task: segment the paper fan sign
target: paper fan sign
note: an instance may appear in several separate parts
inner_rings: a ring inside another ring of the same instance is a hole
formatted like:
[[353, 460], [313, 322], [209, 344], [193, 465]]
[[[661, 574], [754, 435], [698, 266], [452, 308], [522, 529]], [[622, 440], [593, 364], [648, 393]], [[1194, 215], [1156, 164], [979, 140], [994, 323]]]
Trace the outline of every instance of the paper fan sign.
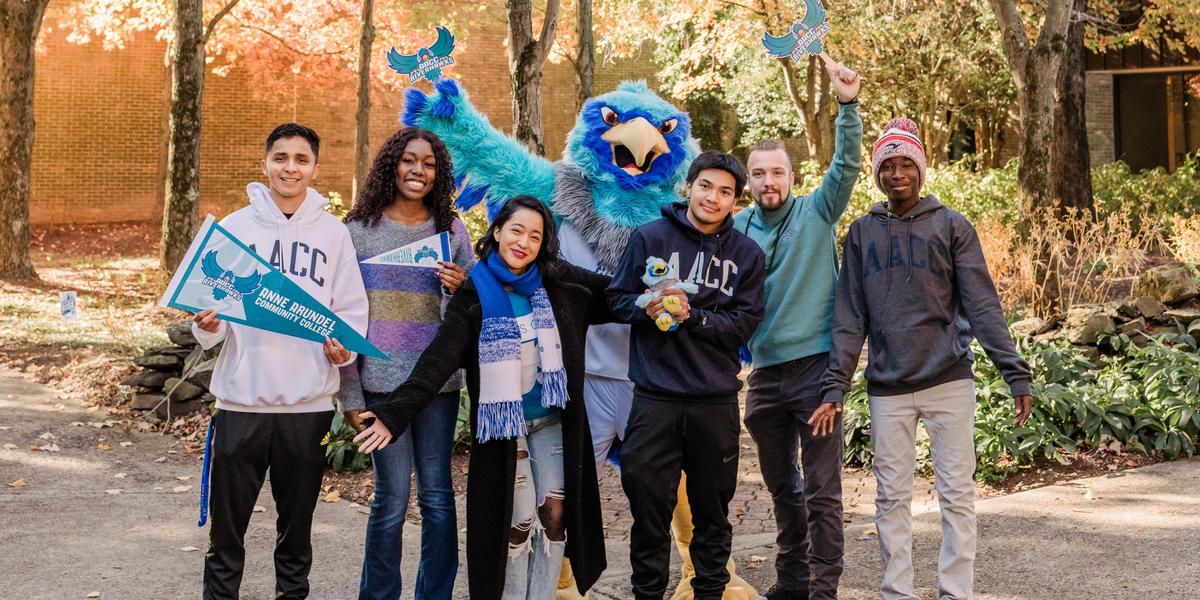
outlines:
[[803, 19], [792, 24], [788, 32], [782, 36], [774, 36], [766, 32], [761, 41], [770, 56], [781, 58], [789, 57], [797, 63], [810, 54], [820, 56], [827, 64], [833, 61], [825, 52], [823, 39], [832, 29], [826, 18], [826, 10], [819, 0], [805, 0], [806, 10]]
[[415, 54], [401, 54], [394, 47], [389, 50], [386, 55], [390, 68], [397, 72], [408, 76], [410, 83], [414, 84], [423, 79], [433, 82], [441, 78], [443, 68], [455, 64], [455, 59], [451, 56], [455, 43], [455, 38], [447, 28], [438, 26], [437, 31], [437, 39], [431, 46], [420, 48]]
[[451, 262], [450, 254], [449, 237], [448, 232], [442, 232], [438, 234], [377, 255], [362, 261], [362, 264], [407, 266], [436, 268], [440, 266], [438, 262]]

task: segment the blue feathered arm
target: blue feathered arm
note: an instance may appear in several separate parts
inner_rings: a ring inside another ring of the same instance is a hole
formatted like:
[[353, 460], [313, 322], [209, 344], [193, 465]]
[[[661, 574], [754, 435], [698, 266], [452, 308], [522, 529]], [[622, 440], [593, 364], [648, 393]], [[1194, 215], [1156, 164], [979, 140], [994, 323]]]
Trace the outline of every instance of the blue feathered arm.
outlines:
[[435, 83], [436, 93], [428, 95], [416, 88], [407, 89], [403, 120], [404, 124], [430, 130], [441, 138], [451, 154], [456, 181], [462, 182], [465, 178], [467, 187], [461, 192], [459, 208], [464, 210], [486, 196], [490, 216], [507, 200], [518, 195], [531, 195], [549, 206], [552, 202], [555, 176], [551, 162], [529, 151], [517, 141], [494, 128], [485, 117], [469, 103], [466, 93], [453, 79], [442, 79]]

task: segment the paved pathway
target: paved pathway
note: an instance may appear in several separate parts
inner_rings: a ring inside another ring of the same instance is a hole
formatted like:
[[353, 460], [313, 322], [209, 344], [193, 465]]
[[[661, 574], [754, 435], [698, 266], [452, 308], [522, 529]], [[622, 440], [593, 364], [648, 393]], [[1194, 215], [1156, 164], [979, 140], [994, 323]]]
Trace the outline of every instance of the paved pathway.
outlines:
[[[0, 598], [81, 599], [96, 591], [105, 599], [198, 598], [205, 531], [195, 527], [198, 459], [171, 437], [126, 430], [101, 409], [88, 410], [42, 386], [26, 382], [14, 373], [0, 370]], [[1200, 556], [1195, 547], [1200, 524], [1200, 458], [1167, 463], [1098, 478], [1077, 481], [979, 502], [981, 536], [976, 585], [979, 599], [1200, 598]], [[366, 510], [344, 501], [318, 504], [314, 529], [313, 599], [355, 598]], [[741, 482], [730, 518], [735, 520], [735, 559], [750, 582], [765, 587], [773, 581], [770, 502], [758, 476], [754, 445], [744, 435]], [[869, 534], [873, 486], [870, 476], [847, 471], [847, 565], [841, 596], [845, 599], [874, 598], [879, 577], [878, 545]], [[602, 482], [609, 532], [610, 568], [592, 596], [598, 599], [627, 599], [627, 507], [614, 474], [606, 472]], [[248, 534], [248, 559], [243, 598], [255, 599], [272, 597], [271, 553], [274, 510], [265, 490]], [[922, 598], [935, 598], [935, 565], [939, 535], [935, 502], [925, 482], [917, 504], [915, 553]], [[416, 567], [417, 527], [409, 526], [405, 534], [407, 555], [403, 568], [410, 583]], [[459, 597], [465, 597], [465, 577], [458, 578]], [[59, 451], [31, 450], [53, 444]]]

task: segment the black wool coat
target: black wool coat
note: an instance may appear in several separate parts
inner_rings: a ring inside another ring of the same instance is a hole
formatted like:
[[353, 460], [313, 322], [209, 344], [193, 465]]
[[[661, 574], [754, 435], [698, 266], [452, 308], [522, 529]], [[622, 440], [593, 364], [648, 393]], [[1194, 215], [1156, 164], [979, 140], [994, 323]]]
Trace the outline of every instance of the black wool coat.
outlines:
[[[476, 418], [481, 382], [477, 347], [483, 319], [480, 300], [473, 282], [468, 279], [448, 304], [438, 334], [417, 361], [408, 380], [393, 392], [386, 401], [370, 408], [395, 436], [399, 436], [413, 419], [433, 399], [453, 372], [463, 367], [471, 405], [471, 445], [467, 489], [467, 559], [469, 594], [473, 600], [499, 599], [503, 593], [515, 482], [516, 440], [504, 439], [478, 443]], [[586, 592], [606, 568], [604, 534], [591, 435], [584, 403], [585, 344], [588, 325], [612, 322], [604, 291], [611, 280], [559, 261], [543, 274], [543, 284], [549, 298], [560, 335], [569, 399], [562, 415], [563, 454], [565, 485], [566, 556], [570, 561], [580, 592]]]

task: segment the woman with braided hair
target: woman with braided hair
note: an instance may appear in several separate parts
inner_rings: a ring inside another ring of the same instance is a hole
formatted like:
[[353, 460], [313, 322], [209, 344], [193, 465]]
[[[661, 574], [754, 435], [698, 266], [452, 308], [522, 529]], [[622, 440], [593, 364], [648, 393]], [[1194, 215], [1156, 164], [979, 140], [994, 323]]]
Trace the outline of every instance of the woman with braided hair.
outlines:
[[[392, 358], [388, 361], [364, 357], [341, 369], [342, 386], [338, 396], [347, 421], [359, 432], [363, 427], [359, 413], [373, 406], [406, 379], [441, 324], [444, 306], [461, 285], [475, 262], [468, 231], [452, 210], [453, 179], [450, 155], [437, 135], [419, 128], [403, 128], [391, 136], [380, 149], [346, 222], [357, 253], [369, 301], [368, 339]], [[392, 444], [372, 452], [376, 483], [367, 529], [359, 599], [395, 600], [401, 593], [402, 530], [409, 502], [411, 476], [415, 468], [422, 521], [420, 564], [414, 590], [416, 599], [442, 600], [451, 598], [458, 561], [456, 514], [450, 460], [463, 377], [460, 370], [441, 383], [438, 396], [413, 419], [412, 426]], [[438, 269], [392, 265], [364, 264], [360, 261], [443, 232], [449, 232], [452, 262], [441, 262]]]

